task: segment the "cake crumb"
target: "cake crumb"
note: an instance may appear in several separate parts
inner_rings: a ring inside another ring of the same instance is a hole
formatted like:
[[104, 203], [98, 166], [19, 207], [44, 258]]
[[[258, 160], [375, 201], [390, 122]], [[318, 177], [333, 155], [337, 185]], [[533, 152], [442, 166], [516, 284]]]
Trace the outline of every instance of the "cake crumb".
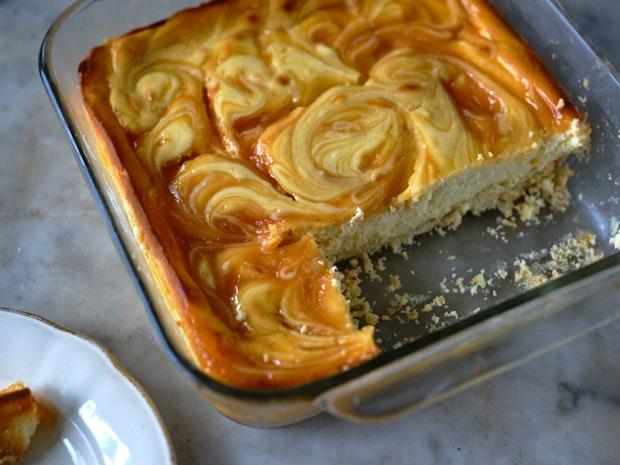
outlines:
[[341, 282], [342, 291], [347, 301], [353, 318], [358, 325], [363, 319], [367, 325], [376, 325], [380, 320], [379, 316], [372, 312], [371, 304], [363, 297], [360, 285], [361, 280], [360, 276], [362, 269], [359, 265], [359, 260], [355, 258], [348, 261], [353, 268], [345, 270], [343, 273], [336, 271], [334, 273], [335, 278]]
[[391, 293], [401, 288], [402, 287], [400, 277], [397, 275], [392, 275], [394, 274], [390, 275], [390, 279], [389, 283], [387, 287], [387, 291]]
[[478, 291], [479, 287], [481, 289], [485, 289], [487, 286], [487, 282], [484, 275], [485, 270], [481, 270], [478, 274], [473, 277], [470, 281], [471, 286], [470, 291], [471, 295], [476, 295]]
[[505, 279], [508, 277], [508, 273], [505, 267], [505, 265], [501, 267], [500, 267], [496, 270], [494, 274], [497, 278], [501, 279]]
[[364, 253], [361, 257], [363, 270], [365, 274], [369, 277], [371, 281], [383, 281], [382, 277], [376, 273], [375, 268], [371, 259], [367, 253]]
[[526, 223], [531, 222], [536, 222], [538, 215], [540, 211], [545, 205], [544, 201], [539, 195], [525, 194], [523, 201], [515, 205], [515, 208], [519, 216], [520, 220]]
[[370, 311], [365, 314], [366, 323], [373, 326], [377, 325], [379, 322], [379, 316], [375, 314], [371, 311]]
[[518, 269], [515, 271], [514, 278], [515, 283], [519, 284], [526, 289], [530, 289], [536, 287], [545, 283], [549, 279], [541, 274], [534, 272], [527, 263], [523, 260], [516, 260], [514, 264]]
[[514, 221], [513, 212], [516, 212], [520, 220], [527, 224], [536, 224], [540, 223], [538, 216], [543, 208], [547, 206], [555, 211], [565, 211], [569, 204], [571, 196], [567, 186], [568, 180], [573, 174], [572, 170], [564, 165], [551, 165], [538, 175], [538, 179], [526, 189], [524, 194], [518, 190], [506, 192], [501, 198], [497, 206], [501, 213], [510, 221]]
[[401, 347], [418, 339], [419, 339], [420, 336], [408, 336], [393, 344], [392, 347], [393, 349], [397, 349]]
[[408, 253], [404, 250], [403, 249], [403, 245], [411, 245], [413, 242], [413, 238], [409, 238], [407, 241], [397, 240], [393, 241], [388, 244], [390, 248], [394, 254], [400, 255], [404, 258], [407, 259], [409, 258]]
[[413, 320], [419, 323], [419, 314], [417, 310], [415, 309], [411, 309], [405, 312], [406, 316], [409, 320]]
[[466, 290], [465, 286], [464, 285], [464, 278], [462, 277], [458, 277], [455, 283], [457, 287], [456, 287], [455, 291], [461, 294], [464, 294]]
[[439, 296], [435, 296], [433, 300], [422, 308], [422, 312], [423, 312], [427, 313], [432, 311], [436, 308], [441, 307], [446, 305], [446, 300], [444, 295], [437, 295]]
[[417, 294], [405, 293], [400, 294], [398, 293], [393, 293], [390, 304], [394, 311], [395, 312], [400, 311], [406, 314], [406, 313], [412, 311], [410, 310], [423, 302], [428, 299], [429, 296], [425, 294]]
[[[514, 264], [516, 268], [514, 276], [515, 283], [525, 289], [530, 289], [569, 272], [592, 263], [602, 258], [603, 254], [596, 249], [596, 236], [588, 232], [582, 231], [575, 234], [567, 234], [551, 247], [523, 254], [521, 258], [516, 260]], [[531, 263], [524, 261], [529, 259]]]

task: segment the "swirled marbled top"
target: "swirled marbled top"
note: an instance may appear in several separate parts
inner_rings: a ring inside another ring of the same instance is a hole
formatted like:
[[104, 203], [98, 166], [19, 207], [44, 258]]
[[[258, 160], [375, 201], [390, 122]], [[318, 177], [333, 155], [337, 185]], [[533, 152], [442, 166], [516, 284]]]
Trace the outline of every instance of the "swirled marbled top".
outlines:
[[[325, 377], [364, 361], [377, 353], [370, 328], [356, 329], [329, 264], [325, 262], [311, 236], [297, 231], [349, 221], [360, 207], [367, 215], [417, 199], [433, 184], [471, 166], [489, 162], [487, 153], [498, 159], [523, 151], [535, 138], [562, 132], [578, 116], [529, 49], [482, 0], [234, 0], [214, 2], [179, 13], [162, 23], [111, 40], [89, 57], [91, 69], [99, 69], [107, 85], [97, 98], [86, 99], [97, 112], [109, 111], [115, 118], [103, 124], [110, 133], [122, 133], [127, 149], [123, 163], [165, 252], [185, 291], [185, 315], [180, 322], [199, 364], [214, 377], [235, 386], [261, 388], [288, 387]], [[85, 88], [97, 86], [84, 79]]]

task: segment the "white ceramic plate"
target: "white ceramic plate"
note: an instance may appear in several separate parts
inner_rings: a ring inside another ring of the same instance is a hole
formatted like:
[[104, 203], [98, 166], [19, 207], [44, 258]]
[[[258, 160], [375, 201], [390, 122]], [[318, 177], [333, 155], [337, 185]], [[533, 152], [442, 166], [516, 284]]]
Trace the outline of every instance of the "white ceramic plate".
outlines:
[[144, 391], [106, 350], [88, 338], [72, 333], [35, 316], [11, 310], [0, 309], [0, 386], [4, 387], [16, 381], [24, 381], [40, 399], [52, 405], [58, 416], [53, 425], [42, 425], [34, 440], [23, 465], [172, 465], [176, 463], [166, 430], [152, 402]]

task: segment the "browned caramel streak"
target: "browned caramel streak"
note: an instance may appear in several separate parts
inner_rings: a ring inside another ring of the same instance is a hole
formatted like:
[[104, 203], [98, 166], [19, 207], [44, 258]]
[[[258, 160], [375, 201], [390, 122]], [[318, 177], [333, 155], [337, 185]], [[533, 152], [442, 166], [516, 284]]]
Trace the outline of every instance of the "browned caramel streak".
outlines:
[[[361, 204], [368, 213], [385, 209], [399, 196], [406, 200], [435, 181], [476, 162], [476, 151], [501, 152], [521, 149], [510, 137], [510, 130], [536, 129], [548, 134], [564, 131], [578, 114], [535, 55], [482, 0], [372, 0], [338, 1], [231, 0], [215, 2], [178, 13], [165, 22], [130, 33], [94, 50], [80, 66], [82, 91], [99, 133], [100, 148], [142, 230], [141, 243], [161, 272], [179, 322], [199, 364], [213, 377], [235, 386], [261, 388], [288, 387], [328, 376], [377, 354], [370, 329], [356, 331], [328, 266], [310, 237], [299, 238], [295, 229], [306, 224], [327, 225], [347, 221]], [[399, 68], [385, 81], [370, 82], [375, 67], [404, 50], [413, 77], [397, 85]], [[309, 124], [323, 119], [323, 110], [334, 111], [330, 124]], [[382, 132], [366, 142], [363, 136], [385, 122]], [[311, 125], [313, 145], [304, 147], [304, 130]], [[314, 104], [328, 93], [334, 97], [323, 109]], [[333, 195], [317, 185], [339, 188]]]

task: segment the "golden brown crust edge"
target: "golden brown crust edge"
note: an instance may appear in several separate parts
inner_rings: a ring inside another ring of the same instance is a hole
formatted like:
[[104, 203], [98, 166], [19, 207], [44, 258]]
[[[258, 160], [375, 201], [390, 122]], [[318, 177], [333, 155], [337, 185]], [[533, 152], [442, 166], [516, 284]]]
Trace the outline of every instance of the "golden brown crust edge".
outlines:
[[173, 312], [176, 324], [183, 325], [181, 333], [194, 357], [200, 360], [188, 336], [192, 329], [191, 325], [183, 324], [184, 319], [190, 316], [188, 309], [189, 304], [184, 290], [153, 229], [128, 173], [120, 159], [124, 151], [125, 159], [131, 155], [129, 143], [112, 110], [108, 103], [109, 90], [107, 86], [105, 55], [107, 51], [107, 46], [101, 46], [92, 50], [79, 66], [80, 86], [88, 120], [96, 140], [98, 156], [115, 191], [122, 204], [124, 215], [129, 224], [129, 232], [142, 251], [150, 274], [155, 280], [168, 309]]

